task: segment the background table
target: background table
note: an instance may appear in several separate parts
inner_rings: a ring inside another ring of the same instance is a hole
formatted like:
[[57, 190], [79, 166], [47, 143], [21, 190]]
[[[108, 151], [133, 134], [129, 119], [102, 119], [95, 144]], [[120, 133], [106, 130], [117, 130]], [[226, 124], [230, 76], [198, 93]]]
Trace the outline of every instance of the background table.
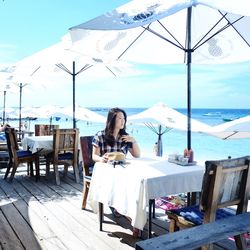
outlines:
[[165, 158], [158, 157], [154, 158], [146, 158], [128, 159], [126, 164], [123, 166], [116, 165], [115, 169], [112, 164], [102, 163], [96, 163], [94, 169], [88, 197], [88, 203], [96, 214], [99, 208], [98, 203], [114, 207], [122, 214], [132, 218], [132, 226], [133, 226], [142, 230], [147, 221], [147, 208], [149, 200], [168, 195], [186, 192], [197, 192], [201, 190], [202, 180], [204, 172], [204, 167], [195, 165], [196, 166], [181, 166], [170, 162]]
[[38, 152], [40, 150], [52, 151], [53, 149], [53, 136], [30, 136], [28, 137], [24, 137], [22, 141], [22, 145], [24, 150], [26, 150], [29, 148], [32, 153]]

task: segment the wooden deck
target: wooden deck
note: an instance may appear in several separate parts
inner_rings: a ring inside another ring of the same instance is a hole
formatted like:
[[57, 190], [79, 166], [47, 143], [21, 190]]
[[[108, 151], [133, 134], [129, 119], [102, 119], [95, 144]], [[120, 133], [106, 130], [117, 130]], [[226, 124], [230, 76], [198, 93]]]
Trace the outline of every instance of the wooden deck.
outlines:
[[82, 179], [80, 184], [76, 184], [73, 178], [73, 174], [69, 171], [68, 178], [61, 178], [62, 182], [60, 186], [55, 185], [55, 179], [52, 172], [49, 179], [46, 180], [43, 171], [40, 182], [35, 182], [35, 179], [27, 176], [26, 167], [19, 167], [12, 184], [3, 179], [5, 169], [0, 169], [0, 249], [75, 249], [134, 249], [135, 243], [139, 240], [132, 237], [132, 228], [128, 220], [124, 217], [117, 219], [109, 212], [105, 213], [103, 227], [104, 231], [100, 233], [99, 228], [98, 216], [90, 210], [81, 210], [82, 194]]
[[[80, 184], [76, 184], [70, 171], [67, 178], [61, 178], [61, 186], [56, 186], [53, 172], [47, 181], [42, 170], [41, 175], [41, 180], [35, 183], [35, 179], [27, 176], [26, 167], [19, 167], [12, 184], [3, 179], [5, 169], [0, 169], [0, 249], [8, 249], [12, 250], [19, 249], [26, 249], [30, 250], [37, 249], [49, 249], [53, 250], [60, 249], [125, 249], [134, 249], [137, 241], [142, 239], [135, 239], [132, 235], [132, 228], [128, 220], [124, 217], [115, 219], [107, 207], [105, 214], [102, 233], [99, 230], [99, 225], [98, 216], [90, 210], [81, 210], [82, 194], [82, 178]], [[160, 219], [153, 220], [153, 231], [155, 235], [161, 235], [167, 233], [168, 223]], [[235, 249], [233, 244], [229, 244], [228, 246], [215, 248], [218, 249]], [[147, 234], [146, 228], [143, 232], [142, 238], [146, 240]], [[164, 217], [164, 213], [159, 213], [160, 217]]]

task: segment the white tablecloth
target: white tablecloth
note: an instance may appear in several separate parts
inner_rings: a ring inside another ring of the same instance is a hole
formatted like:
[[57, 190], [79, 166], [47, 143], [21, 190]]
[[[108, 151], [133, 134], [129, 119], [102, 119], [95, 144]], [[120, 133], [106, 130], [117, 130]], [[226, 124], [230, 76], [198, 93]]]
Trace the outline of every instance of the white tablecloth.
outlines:
[[27, 150], [28, 148], [34, 153], [42, 149], [42, 150], [51, 151], [53, 150], [53, 136], [30, 136], [28, 137], [24, 137], [22, 141], [22, 145], [24, 150]]
[[132, 226], [133, 226], [142, 230], [147, 221], [147, 208], [149, 199], [152, 199], [168, 195], [186, 192], [195, 192], [201, 190], [202, 180], [205, 168], [201, 166], [182, 166], [169, 162], [165, 159], [160, 157], [152, 158], [147, 158], [133, 159], [127, 160], [127, 164], [123, 166], [118, 165], [114, 168], [112, 164], [96, 163], [94, 169], [88, 196], [88, 204], [90, 205], [94, 212], [98, 213], [98, 202], [114, 207], [122, 214], [132, 218]]

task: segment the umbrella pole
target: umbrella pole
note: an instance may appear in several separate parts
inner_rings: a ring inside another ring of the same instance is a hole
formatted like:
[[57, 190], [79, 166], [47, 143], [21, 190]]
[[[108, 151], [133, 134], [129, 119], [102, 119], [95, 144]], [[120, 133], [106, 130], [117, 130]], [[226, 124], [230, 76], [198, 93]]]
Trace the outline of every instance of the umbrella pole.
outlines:
[[190, 150], [191, 148], [191, 66], [192, 58], [191, 39], [191, 21], [192, 7], [189, 7], [187, 11], [188, 11], [187, 15], [187, 117], [187, 149]]
[[75, 75], [76, 77], [75, 68], [75, 61], [73, 61], [73, 74], [72, 72], [73, 80], [73, 128], [76, 128], [76, 124], [75, 113]]
[[3, 126], [5, 122], [5, 111], [6, 97], [6, 90], [4, 90], [4, 97], [3, 110]]
[[[22, 83], [19, 84], [20, 91], [20, 95], [19, 99], [20, 97], [19, 102], [19, 132], [21, 132], [21, 118], [22, 120], [21, 116], [21, 112], [22, 106], [21, 108], [22, 104], [22, 87], [23, 87]], [[21, 138], [21, 134], [19, 134], [19, 140]]]
[[157, 152], [157, 156], [163, 157], [162, 156], [163, 152], [162, 145], [162, 134], [161, 130], [162, 126], [160, 125], [159, 125], [158, 140], [157, 148], [158, 146]]

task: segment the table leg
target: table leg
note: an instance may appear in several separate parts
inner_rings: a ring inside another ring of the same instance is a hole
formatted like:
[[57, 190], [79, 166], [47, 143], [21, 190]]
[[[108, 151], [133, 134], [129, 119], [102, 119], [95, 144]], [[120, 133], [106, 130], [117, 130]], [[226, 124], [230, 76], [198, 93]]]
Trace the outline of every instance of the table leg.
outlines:
[[149, 199], [149, 209], [148, 214], [149, 212], [148, 217], [148, 238], [151, 238], [152, 226], [152, 207], [154, 203], [154, 199]]
[[99, 224], [100, 222], [99, 226], [101, 232], [102, 231], [102, 227], [103, 217], [103, 203], [99, 202]]
[[153, 200], [153, 205], [152, 203], [153, 207], [153, 218], [155, 218], [155, 200]]

